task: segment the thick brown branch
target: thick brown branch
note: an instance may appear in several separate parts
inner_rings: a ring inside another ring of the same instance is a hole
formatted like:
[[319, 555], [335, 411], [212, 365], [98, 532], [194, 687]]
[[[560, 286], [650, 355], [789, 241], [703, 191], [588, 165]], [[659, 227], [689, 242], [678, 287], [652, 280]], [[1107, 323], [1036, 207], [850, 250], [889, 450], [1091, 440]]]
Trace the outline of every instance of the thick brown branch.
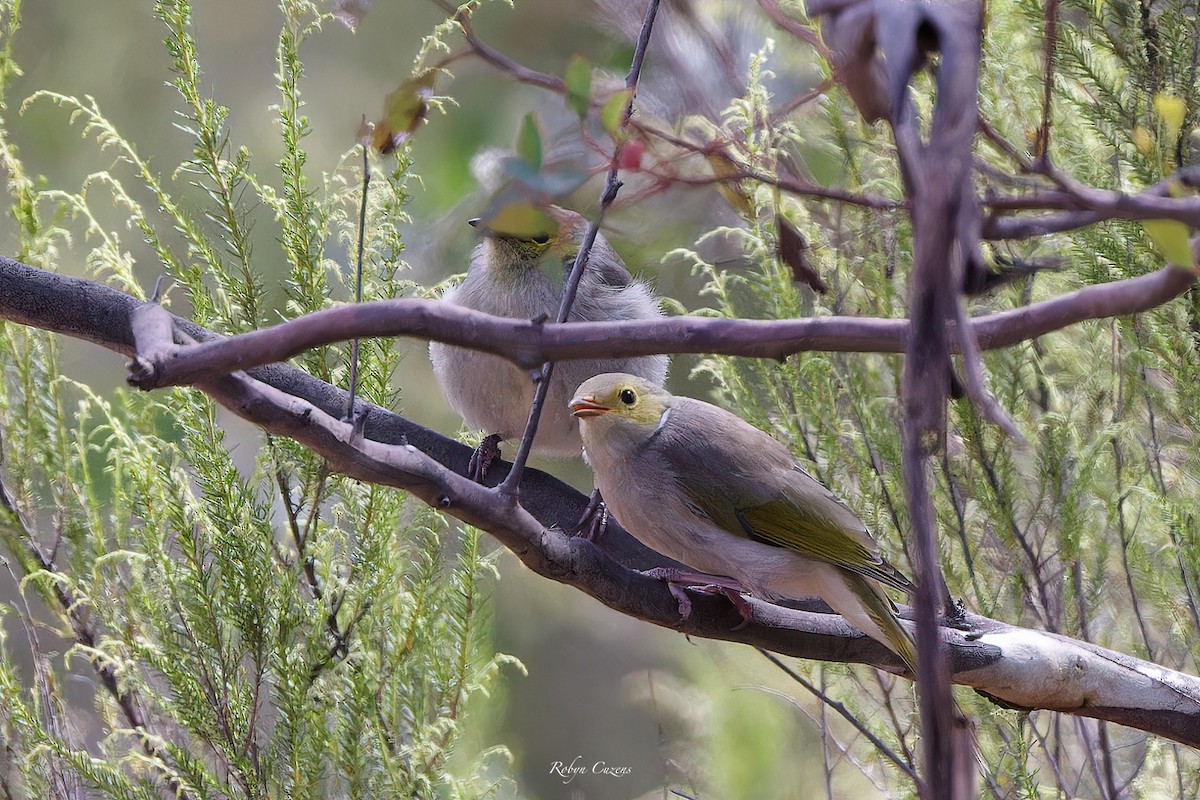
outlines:
[[[620, 612], [693, 635], [740, 642], [803, 658], [870, 664], [895, 671], [901, 668], [893, 655], [874, 640], [854, 632], [836, 615], [814, 611], [811, 602], [788, 608], [752, 601], [754, 621], [735, 631], [740, 617], [724, 598], [697, 594], [691, 618], [679, 622], [676, 603], [666, 586], [633, 570], [669, 564], [611, 522], [600, 547], [558, 532], [577, 520], [587, 498], [548, 475], [528, 469], [521, 486], [522, 505], [462, 477], [471, 449], [382, 409], [369, 406], [363, 436], [351, 438], [349, 426], [339, 421], [347, 394], [292, 367], [276, 365], [206, 380], [196, 386], [239, 415], [271, 432], [291, 437], [325, 457], [334, 468], [354, 477], [405, 489], [448, 514], [488, 530], [538, 574], [580, 589]], [[968, 615], [963, 622], [972, 632], [942, 629], [956, 681], [976, 688], [1004, 704], [1030, 709], [1045, 708], [1126, 724], [1200, 747], [1200, 680], [1081, 642]], [[215, 334], [109, 288], [87, 281], [57, 276], [0, 259], [0, 317], [85, 339], [124, 354], [133, 354], [132, 321], [137, 310], [148, 349], [171, 350], [170, 328], [177, 325], [198, 341], [212, 339]], [[507, 464], [493, 464], [490, 481], [503, 479]], [[19, 269], [27, 276], [24, 285], [2, 280]]]

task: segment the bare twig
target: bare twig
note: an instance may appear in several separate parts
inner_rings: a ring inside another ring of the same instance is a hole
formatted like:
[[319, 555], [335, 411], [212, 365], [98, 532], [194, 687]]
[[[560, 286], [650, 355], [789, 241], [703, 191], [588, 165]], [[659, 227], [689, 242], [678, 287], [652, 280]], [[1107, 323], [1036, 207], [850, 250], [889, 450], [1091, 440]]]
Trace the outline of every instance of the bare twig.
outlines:
[[473, 3], [465, 3], [457, 9], [448, 3], [438, 2], [439, 6], [448, 11], [453, 11], [453, 18], [463, 32], [464, 37], [477, 55], [500, 70], [512, 76], [518, 81], [560, 93], [566, 93], [566, 87], [562, 80], [554, 76], [525, 67], [489, 45], [476, 35], [470, 23], [470, 16], [478, 5]]
[[[673, 173], [657, 176], [662, 180], [673, 184], [692, 185], [734, 184], [748, 179], [776, 187], [786, 192], [800, 196], [816, 198], [874, 209], [891, 210], [900, 207], [900, 202], [882, 196], [856, 193], [833, 187], [826, 187], [785, 175], [772, 175], [753, 169], [731, 156], [720, 142], [699, 143], [695, 142], [642, 120], [630, 119], [628, 125], [644, 135], [659, 139], [683, 150], [707, 158], [720, 158], [727, 166], [729, 171], [720, 175], [685, 175]], [[812, 93], [807, 93], [797, 99], [804, 100]]]
[[[566, 282], [556, 322], [561, 324], [567, 321], [603, 218], [615, 199], [621, 185], [618, 179], [620, 146], [619, 142], [610, 160], [610, 166], [597, 217], [589, 224]], [[498, 488], [500, 492], [515, 496], [535, 437], [553, 373], [554, 361], [546, 361], [541, 366], [528, 421], [509, 474]], [[622, 117], [622, 126], [628, 123], [633, 111], [633, 102], [660, 0], [649, 0], [625, 84], [629, 96]]]
[[965, 305], [959, 302], [955, 307], [955, 332], [958, 349], [961, 354], [967, 394], [985, 419], [998, 426], [1017, 442], [1025, 442], [1025, 438], [1013, 419], [986, 388], [979, 345], [966, 313]]
[[[362, 187], [359, 214], [355, 276], [355, 303], [362, 303], [362, 289], [365, 230], [368, 192], [371, 176], [368, 146], [362, 143]], [[355, 421], [354, 405], [358, 374], [359, 350], [359, 338], [355, 337], [351, 343], [351, 363], [349, 383], [349, 396], [344, 419], [351, 422]]]
[[840, 702], [830, 697], [794, 670], [773, 654], [761, 648], [756, 648], [758, 652], [795, 682], [799, 684], [829, 708], [833, 710], [849, 723], [875, 747], [878, 752], [903, 772], [920, 788], [922, 784], [916, 772], [911, 765], [892, 750]]
[[776, 26], [793, 36], [811, 45], [822, 58], [828, 58], [827, 48], [817, 35], [794, 19], [786, 15], [775, 0], [759, 0], [759, 5]]

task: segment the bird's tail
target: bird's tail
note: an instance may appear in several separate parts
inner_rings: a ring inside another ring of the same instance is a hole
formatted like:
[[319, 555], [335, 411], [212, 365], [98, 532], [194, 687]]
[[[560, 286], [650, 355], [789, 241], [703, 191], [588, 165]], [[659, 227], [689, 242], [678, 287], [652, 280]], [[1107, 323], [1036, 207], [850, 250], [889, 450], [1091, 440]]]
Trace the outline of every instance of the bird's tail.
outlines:
[[833, 609], [843, 616], [851, 625], [881, 642], [900, 657], [912, 673], [916, 674], [917, 659], [915, 640], [897, 617], [895, 607], [878, 583], [854, 572], [842, 571], [843, 584], [852, 597], [844, 598], [835, 605], [832, 598], [826, 598]]

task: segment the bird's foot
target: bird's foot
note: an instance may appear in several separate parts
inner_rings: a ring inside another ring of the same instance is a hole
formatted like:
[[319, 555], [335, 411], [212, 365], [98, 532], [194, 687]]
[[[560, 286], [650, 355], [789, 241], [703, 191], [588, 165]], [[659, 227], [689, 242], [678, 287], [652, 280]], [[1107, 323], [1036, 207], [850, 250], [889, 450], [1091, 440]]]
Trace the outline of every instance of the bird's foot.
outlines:
[[960, 598], [948, 597], [944, 606], [943, 612], [944, 618], [944, 624], [949, 627], [961, 630], [970, 630], [971, 623], [968, 617], [964, 601]]
[[587, 504], [575, 526], [571, 531], [572, 535], [581, 537], [588, 541], [595, 542], [602, 536], [606, 528], [608, 519], [608, 510], [598, 489], [591, 493]]
[[483, 484], [492, 462], [500, 456], [499, 443], [502, 439], [499, 434], [492, 434], [485, 437], [473, 452], [468, 466], [467, 477], [478, 483]]
[[687, 594], [687, 589], [708, 594], [720, 594], [725, 596], [739, 613], [742, 621], [731, 630], [738, 630], [746, 626], [753, 618], [753, 610], [743, 595], [747, 590], [740, 582], [728, 577], [668, 567], [658, 567], [642, 572], [646, 576], [666, 582], [672, 595], [677, 600], [681, 621], [685, 621], [691, 616], [692, 604]]

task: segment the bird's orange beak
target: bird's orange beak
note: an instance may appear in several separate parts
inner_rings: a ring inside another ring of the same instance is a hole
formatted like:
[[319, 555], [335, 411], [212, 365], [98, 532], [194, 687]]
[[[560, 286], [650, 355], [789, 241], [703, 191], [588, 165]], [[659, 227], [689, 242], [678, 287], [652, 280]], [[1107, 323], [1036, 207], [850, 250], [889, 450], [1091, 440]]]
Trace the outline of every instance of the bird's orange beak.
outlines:
[[586, 395], [573, 398], [569, 405], [573, 416], [577, 418], [588, 418], [598, 416], [612, 411], [612, 409], [596, 403], [592, 395]]

